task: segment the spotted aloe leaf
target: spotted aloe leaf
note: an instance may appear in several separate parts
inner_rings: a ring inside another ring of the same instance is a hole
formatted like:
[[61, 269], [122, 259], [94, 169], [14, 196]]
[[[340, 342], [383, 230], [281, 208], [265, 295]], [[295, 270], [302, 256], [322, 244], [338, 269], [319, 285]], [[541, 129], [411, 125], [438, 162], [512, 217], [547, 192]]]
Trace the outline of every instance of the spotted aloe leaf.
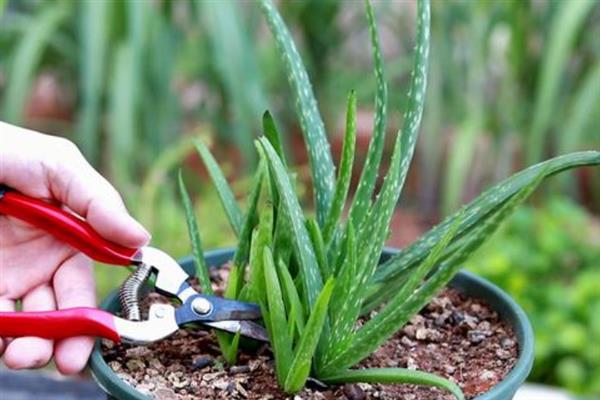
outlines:
[[354, 284], [357, 276], [358, 264], [356, 257], [357, 252], [354, 229], [351, 223], [347, 223], [345, 235], [346, 239], [345, 246], [345, 258], [336, 276], [337, 284], [334, 289], [330, 303], [330, 318], [332, 322], [331, 333], [325, 340], [326, 351], [318, 360], [319, 363], [318, 368], [320, 371], [334, 354], [334, 349], [340, 347], [344, 348], [351, 336], [351, 333], [355, 320], [348, 322], [348, 315], [342, 311], [347, 308], [346, 303], [350, 301], [354, 296], [352, 291], [356, 291], [357, 287]]
[[275, 356], [275, 362], [277, 378], [280, 383], [285, 382], [287, 376], [293, 361], [292, 344], [292, 337], [288, 334], [286, 314], [282, 291], [271, 251], [268, 246], [263, 249], [263, 262], [265, 285], [269, 319], [268, 324], [270, 327], [269, 331], [270, 339]]
[[[413, 69], [413, 79], [409, 96], [409, 109], [405, 116], [413, 122], [405, 122], [402, 132], [397, 135], [389, 168], [384, 180], [383, 186], [374, 203], [369, 207], [363, 223], [357, 233], [358, 261], [359, 268], [346, 295], [343, 303], [337, 313], [335, 333], [341, 343], [346, 343], [352, 333], [352, 329], [361, 311], [367, 287], [377, 266], [379, 257], [388, 235], [390, 221], [401, 191], [405, 176], [405, 168], [409, 167], [406, 161], [409, 153], [405, 152], [402, 146], [414, 144], [410, 141], [404, 140], [405, 136], [416, 137], [418, 125], [423, 108], [426, 68], [429, 43], [428, 31], [429, 27], [429, 3], [419, 2], [419, 12], [417, 42], [415, 61]], [[371, 25], [375, 24], [371, 18]]]
[[[418, 6], [417, 37], [407, 105], [404, 115], [403, 125], [398, 133], [392, 160], [397, 159], [399, 164], [391, 166], [387, 174], [396, 174], [396, 182], [389, 182], [390, 190], [386, 196], [379, 195], [375, 205], [370, 205], [371, 190], [365, 196], [365, 201], [359, 200], [357, 193], [349, 216], [357, 230], [358, 243], [361, 248], [369, 248], [363, 245], [362, 238], [369, 238], [367, 243], [371, 243], [371, 238], [379, 238], [387, 233], [376, 232], [376, 230], [389, 225], [389, 218], [386, 222], [386, 216], [390, 217], [399, 197], [413, 156], [424, 106], [430, 42], [429, 32], [430, 20], [430, 6], [428, 1], [419, 1]], [[377, 54], [378, 42], [375, 29], [375, 22], [368, 2], [367, 12], [372, 32], [372, 41]], [[336, 248], [330, 258], [334, 260], [339, 258], [341, 247]], [[369, 279], [374, 266], [372, 262], [365, 276]], [[371, 247], [371, 253], [377, 256], [380, 249]], [[380, 205], [385, 202], [386, 206], [381, 209]], [[364, 178], [362, 175], [358, 191]], [[375, 178], [379, 168], [377, 163]], [[369, 153], [376, 150], [370, 148]], [[360, 208], [360, 212], [352, 210]], [[361, 201], [360, 207], [356, 204]]]
[[479, 224], [483, 222], [490, 212], [494, 211], [512, 196], [536, 179], [542, 170], [545, 178], [569, 169], [583, 166], [600, 165], [600, 152], [594, 151], [586, 151], [569, 154], [551, 159], [528, 168], [510, 177], [486, 191], [464, 208], [464, 210], [447, 217], [442, 223], [435, 227], [413, 244], [397, 253], [379, 268], [373, 278], [372, 294], [369, 301], [375, 306], [386, 300], [383, 292], [377, 290], [383, 286], [391, 287], [391, 280], [412, 269], [425, 258], [428, 253], [443, 236], [456, 220], [459, 214], [463, 216], [458, 228], [455, 240], [468, 234], [477, 228]]
[[291, 231], [290, 237], [294, 251], [300, 267], [303, 286], [302, 292], [304, 296], [303, 302], [310, 308], [314, 306], [319, 292], [321, 291], [323, 283], [318, 263], [315, 252], [305, 225], [305, 220], [297, 197], [293, 190], [290, 178], [274, 148], [267, 139], [263, 137], [258, 140], [263, 150], [269, 166], [270, 171], [275, 181], [280, 198], [281, 204], [285, 210], [285, 215], [288, 219], [289, 224]]
[[299, 391], [304, 385], [309, 375], [315, 351], [319, 342], [325, 323], [327, 316], [328, 306], [334, 285], [334, 279], [330, 278], [325, 284], [317, 299], [301, 336], [298, 344], [294, 350], [295, 355], [284, 385], [284, 390], [291, 393]]
[[325, 226], [323, 230], [323, 239], [326, 244], [330, 244], [333, 235], [341, 217], [346, 201], [351, 179], [356, 142], [356, 95], [354, 91], [351, 91], [347, 101], [346, 124], [346, 129], [342, 149], [342, 153], [333, 200], [327, 217]]
[[[540, 183], [544, 174], [540, 174], [537, 178], [514, 195], [488, 219], [465, 239], [460, 250], [444, 262], [440, 263], [422, 285], [401, 303], [393, 301], [384, 307], [380, 312], [357, 331], [350, 345], [327, 366], [330, 373], [350, 367], [367, 357], [392, 335], [433, 298], [450, 280], [460, 268], [467, 257], [471, 254], [497, 229], [498, 225], [506, 219], [516, 207], [524, 201]], [[452, 226], [449, 231], [456, 230], [456, 226]], [[437, 259], [438, 255], [435, 250], [433, 253]], [[448, 242], [448, 235], [444, 241]]]
[[385, 79], [381, 48], [375, 19], [372, 7], [369, 1], [366, 1], [367, 16], [374, 62], [374, 68], [376, 81], [375, 112], [373, 136], [369, 144], [366, 161], [361, 174], [359, 182], [350, 211], [350, 218], [355, 227], [359, 227], [361, 225], [370, 205], [373, 192], [379, 171], [385, 139], [387, 98], [387, 85]]
[[324, 226], [325, 220], [332, 200], [335, 181], [335, 168], [332, 160], [330, 148], [323, 122], [318, 109], [317, 104], [308, 75], [290, 33], [273, 3], [269, 0], [261, 0], [261, 7], [270, 29], [276, 41], [280, 53], [285, 65], [289, 81], [292, 87], [296, 101], [297, 114], [300, 121], [309, 156], [312, 176], [317, 215], [317, 220], [320, 226]]

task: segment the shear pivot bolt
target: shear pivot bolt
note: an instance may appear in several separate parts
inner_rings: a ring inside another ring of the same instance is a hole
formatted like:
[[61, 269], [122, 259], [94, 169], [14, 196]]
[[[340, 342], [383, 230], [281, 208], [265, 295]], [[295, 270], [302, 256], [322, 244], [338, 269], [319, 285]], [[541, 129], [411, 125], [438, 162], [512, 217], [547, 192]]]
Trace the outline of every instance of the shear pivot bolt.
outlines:
[[160, 307], [159, 307], [154, 311], [154, 315], [158, 318], [160, 319], [164, 317], [165, 316], [165, 312], [164, 308]]
[[192, 307], [195, 312], [201, 315], [203, 315], [208, 314], [211, 310], [212, 306], [210, 302], [206, 299], [201, 297], [199, 297], [192, 301]]

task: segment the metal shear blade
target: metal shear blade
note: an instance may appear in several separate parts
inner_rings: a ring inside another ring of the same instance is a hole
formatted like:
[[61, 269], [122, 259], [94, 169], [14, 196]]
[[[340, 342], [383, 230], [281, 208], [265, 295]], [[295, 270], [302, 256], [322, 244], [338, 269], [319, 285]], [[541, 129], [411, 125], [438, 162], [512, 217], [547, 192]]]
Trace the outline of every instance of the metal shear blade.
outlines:
[[265, 328], [255, 322], [249, 321], [229, 320], [227, 321], [204, 322], [203, 324], [214, 328], [233, 333], [239, 333], [244, 336], [260, 341], [269, 342], [269, 338]]
[[185, 302], [175, 312], [175, 318], [178, 326], [182, 327], [189, 324], [196, 323], [200, 323], [215, 328], [234, 333], [238, 332], [243, 335], [262, 341], [268, 341], [268, 336], [266, 330], [260, 325], [248, 320], [255, 320], [260, 319], [261, 314], [259, 305], [239, 301], [226, 299], [220, 297], [196, 294], [188, 297]]

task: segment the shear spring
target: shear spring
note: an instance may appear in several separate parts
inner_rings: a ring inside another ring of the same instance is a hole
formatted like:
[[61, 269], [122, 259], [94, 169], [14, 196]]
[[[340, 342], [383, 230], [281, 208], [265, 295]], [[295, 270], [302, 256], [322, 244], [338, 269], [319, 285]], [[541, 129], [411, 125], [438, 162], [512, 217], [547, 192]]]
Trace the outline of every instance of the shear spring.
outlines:
[[139, 301], [140, 299], [140, 291], [145, 281], [150, 275], [152, 269], [149, 265], [141, 264], [123, 283], [119, 291], [119, 298], [122, 310], [126, 318], [133, 321], [141, 321], [141, 313]]

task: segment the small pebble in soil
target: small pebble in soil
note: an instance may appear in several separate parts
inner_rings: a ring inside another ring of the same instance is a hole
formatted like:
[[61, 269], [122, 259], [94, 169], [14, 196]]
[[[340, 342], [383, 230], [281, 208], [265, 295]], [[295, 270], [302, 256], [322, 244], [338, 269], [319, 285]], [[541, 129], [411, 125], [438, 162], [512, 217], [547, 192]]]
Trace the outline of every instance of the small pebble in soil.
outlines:
[[192, 362], [192, 368], [195, 369], [202, 369], [208, 366], [209, 366], [213, 365], [214, 361], [215, 360], [211, 357], [210, 357], [202, 355], [201, 356], [195, 357]]

